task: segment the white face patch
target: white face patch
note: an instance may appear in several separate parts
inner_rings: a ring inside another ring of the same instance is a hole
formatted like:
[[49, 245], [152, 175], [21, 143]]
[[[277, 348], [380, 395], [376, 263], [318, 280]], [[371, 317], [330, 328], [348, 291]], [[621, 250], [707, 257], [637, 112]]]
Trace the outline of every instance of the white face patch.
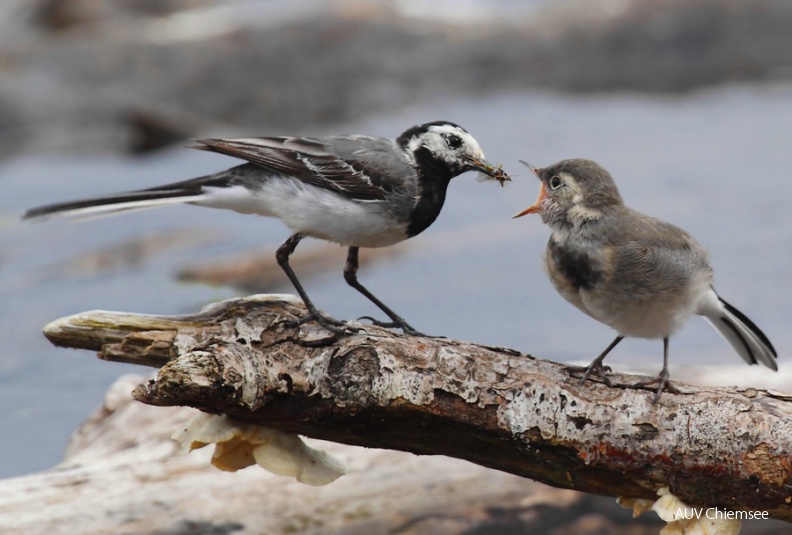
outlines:
[[456, 126], [446, 124], [430, 126], [426, 132], [410, 140], [407, 146], [408, 153], [414, 153], [419, 147], [424, 147], [439, 159], [451, 165], [460, 165], [464, 163], [464, 157], [473, 158], [480, 160], [485, 160], [484, 153], [475, 138], [464, 130]]
[[581, 187], [570, 175], [563, 173], [564, 180], [572, 192], [572, 198], [571, 196], [572, 205], [568, 210], [568, 218], [575, 222], [581, 222], [589, 220], [596, 220], [602, 218], [602, 213], [598, 210], [585, 206], [585, 195]]
[[594, 209], [588, 208], [579, 204], [577, 204], [568, 211], [568, 213], [571, 219], [577, 222], [596, 220], [600, 219], [602, 216], [602, 212]]

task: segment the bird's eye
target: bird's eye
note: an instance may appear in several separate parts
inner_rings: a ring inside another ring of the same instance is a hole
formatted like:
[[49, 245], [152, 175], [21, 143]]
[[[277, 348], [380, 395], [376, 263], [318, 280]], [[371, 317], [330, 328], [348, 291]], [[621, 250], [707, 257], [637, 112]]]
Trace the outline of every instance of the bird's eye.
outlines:
[[458, 136], [453, 134], [445, 135], [445, 141], [448, 147], [453, 150], [459, 149], [462, 145], [462, 139]]
[[563, 185], [563, 180], [557, 175], [555, 175], [550, 178], [548, 183], [550, 187], [553, 191], [557, 189]]

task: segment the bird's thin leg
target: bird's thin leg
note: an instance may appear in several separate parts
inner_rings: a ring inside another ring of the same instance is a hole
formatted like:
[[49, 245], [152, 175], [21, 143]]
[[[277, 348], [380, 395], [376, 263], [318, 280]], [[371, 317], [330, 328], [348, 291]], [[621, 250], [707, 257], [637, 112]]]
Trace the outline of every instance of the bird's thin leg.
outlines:
[[348, 248], [348, 253], [344, 270], [344, 277], [346, 282], [365, 296], [391, 318], [392, 322], [381, 322], [372, 318], [368, 317], [375, 325], [386, 327], [397, 327], [403, 329], [405, 332], [414, 330], [407, 322], [383, 303], [358, 281], [357, 276], [357, 272], [359, 268], [359, 247], [352, 246]]
[[568, 373], [572, 375], [582, 373], [580, 384], [583, 385], [592, 373], [601, 378], [606, 385], [611, 386], [611, 383], [606, 373], [610, 372], [610, 368], [601, 364], [605, 358], [614, 347], [624, 339], [624, 336], [618, 335], [613, 341], [605, 350], [586, 367], [578, 366], [571, 366], [566, 368]]
[[359, 331], [356, 329], [346, 326], [345, 322], [334, 319], [319, 312], [310, 299], [289, 264], [289, 258], [305, 235], [301, 233], [296, 233], [291, 236], [277, 249], [276, 256], [277, 262], [286, 274], [302, 299], [308, 311], [308, 315], [294, 323], [298, 325], [314, 320], [324, 328], [336, 334], [345, 335]]
[[667, 336], [663, 338], [664, 350], [664, 364], [662, 369], [656, 378], [649, 380], [636, 383], [635, 387], [644, 387], [659, 384], [656, 393], [652, 403], [657, 403], [663, 390], [672, 393], [681, 393], [670, 383], [670, 374], [668, 369], [669, 337]]
[[348, 254], [344, 270], [344, 277], [347, 283], [365, 296], [391, 318], [392, 322], [382, 322], [366, 316], [365, 319], [369, 319], [375, 325], [388, 328], [398, 327], [406, 334], [417, 336], [426, 336], [417, 331], [402, 318], [382, 302], [358, 281], [357, 276], [359, 265], [358, 254], [359, 256], [359, 248], [355, 246], [350, 246], [348, 252]]

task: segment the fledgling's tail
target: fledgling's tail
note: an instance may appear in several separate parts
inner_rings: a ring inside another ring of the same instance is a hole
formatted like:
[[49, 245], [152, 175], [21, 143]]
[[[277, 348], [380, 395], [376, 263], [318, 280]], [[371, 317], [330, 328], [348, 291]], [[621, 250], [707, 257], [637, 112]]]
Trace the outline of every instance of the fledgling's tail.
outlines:
[[777, 367], [777, 353], [769, 339], [754, 323], [741, 312], [718, 296], [712, 288], [711, 293], [702, 303], [698, 311], [713, 327], [720, 334], [727, 340], [747, 363], [752, 365], [760, 363], [775, 371]]

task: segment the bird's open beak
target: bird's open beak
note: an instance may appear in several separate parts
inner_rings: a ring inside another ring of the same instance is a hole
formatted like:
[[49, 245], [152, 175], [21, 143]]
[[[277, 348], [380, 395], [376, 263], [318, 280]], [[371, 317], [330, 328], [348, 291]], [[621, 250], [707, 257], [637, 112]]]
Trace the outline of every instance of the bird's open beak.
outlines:
[[542, 209], [543, 202], [547, 197], [546, 189], [544, 183], [542, 182], [540, 187], [540, 191], [537, 199], [535, 203], [527, 208], [518, 213], [513, 216], [513, 218], [518, 218], [528, 214], [536, 213], [540, 213]]
[[502, 170], [502, 166], [495, 166], [484, 160], [472, 157], [467, 159], [467, 160], [472, 169], [480, 172], [479, 181], [490, 180], [497, 180], [502, 187], [506, 181], [510, 181], [511, 177], [506, 172]]
[[[543, 201], [547, 198], [547, 194], [544, 182], [541, 182], [539, 195], [535, 203], [522, 211], [514, 215], [513, 218], [518, 218], [528, 214], [537, 213], [541, 213]], [[522, 164], [532, 171], [540, 180], [539, 169], [525, 161], [519, 160]]]

